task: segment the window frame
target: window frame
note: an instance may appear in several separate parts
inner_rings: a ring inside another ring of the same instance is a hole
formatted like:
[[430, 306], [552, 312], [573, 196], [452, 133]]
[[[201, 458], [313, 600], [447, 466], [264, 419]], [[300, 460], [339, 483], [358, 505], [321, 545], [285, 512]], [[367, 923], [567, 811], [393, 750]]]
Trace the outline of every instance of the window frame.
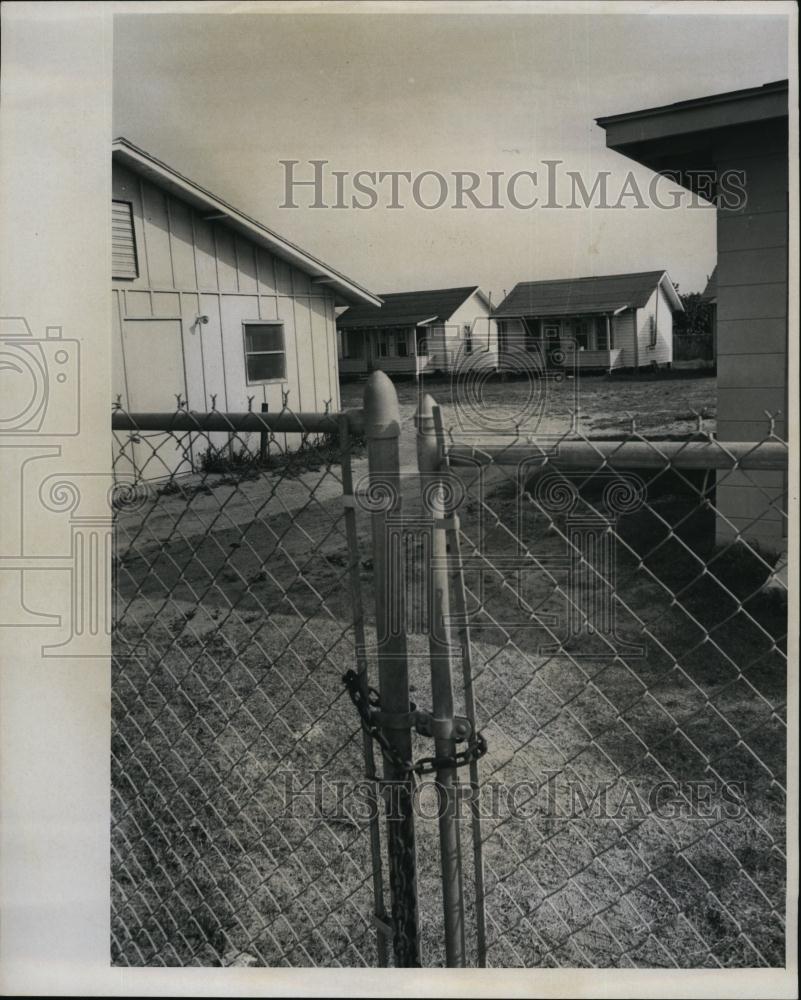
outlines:
[[[573, 331], [573, 335], [577, 350], [592, 351], [594, 348], [594, 337], [595, 331], [590, 319], [586, 317], [576, 319]], [[583, 336], [585, 342], [582, 346], [580, 340]]]
[[[112, 197], [111, 201], [112, 205], [127, 205], [129, 214], [131, 227], [131, 233], [134, 261], [134, 275], [119, 275], [114, 273], [113, 264], [113, 231], [112, 234], [112, 280], [127, 281], [133, 281], [138, 279], [141, 275], [139, 261], [133, 201], [125, 199]], [[113, 208], [112, 213], [111, 222], [113, 227]]]
[[[247, 385], [257, 385], [283, 383], [287, 382], [287, 359], [285, 325], [282, 320], [254, 320], [242, 320], [242, 329], [245, 370], [245, 381]], [[283, 348], [279, 351], [249, 351], [247, 337], [248, 327], [265, 327], [263, 326], [276, 327], [280, 329]], [[283, 375], [262, 379], [251, 379], [248, 364], [249, 356], [275, 355], [280, 353], [283, 357]]]

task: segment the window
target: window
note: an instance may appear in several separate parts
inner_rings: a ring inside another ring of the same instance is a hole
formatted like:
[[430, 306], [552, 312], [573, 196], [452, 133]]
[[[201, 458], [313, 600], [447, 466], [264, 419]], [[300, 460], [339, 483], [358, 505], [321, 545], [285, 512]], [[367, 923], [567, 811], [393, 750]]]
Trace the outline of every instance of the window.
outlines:
[[404, 358], [408, 356], [408, 348], [406, 336], [405, 335], [398, 335], [396, 341], [396, 348], [397, 356]]
[[388, 357], [388, 347], [387, 343], [385, 339], [382, 335], [379, 341], [378, 346], [378, 353], [380, 357]]
[[114, 200], [112, 204], [112, 278], [132, 280], [139, 276], [134, 229], [132, 206], [130, 202]]
[[575, 338], [577, 350], [590, 350], [590, 323], [586, 320], [577, 320], [575, 326]]
[[596, 349], [602, 351], [607, 351], [610, 347], [608, 340], [606, 325], [605, 326], [606, 320], [603, 318], [596, 328]]
[[464, 324], [463, 330], [464, 332], [464, 350], [467, 355], [471, 354], [473, 350], [472, 330], [469, 324]]
[[417, 356], [428, 356], [428, 338], [424, 335], [418, 336], [417, 345]]
[[283, 323], [245, 323], [244, 328], [247, 383], [255, 383], [286, 378], [286, 360]]

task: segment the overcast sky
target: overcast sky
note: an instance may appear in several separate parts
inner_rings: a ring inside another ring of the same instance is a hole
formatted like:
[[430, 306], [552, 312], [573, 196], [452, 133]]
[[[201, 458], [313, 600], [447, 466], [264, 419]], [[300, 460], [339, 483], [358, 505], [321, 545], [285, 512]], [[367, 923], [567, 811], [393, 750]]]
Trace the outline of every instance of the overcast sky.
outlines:
[[[518, 281], [666, 268], [684, 291], [700, 290], [715, 261], [714, 209], [516, 209], [507, 202], [501, 210], [417, 208], [389, 209], [383, 196], [374, 210], [284, 208], [284, 159], [300, 160], [299, 176], [311, 177], [310, 159], [329, 160], [327, 170], [452, 171], [543, 171], [542, 160], [559, 159], [591, 180], [596, 171], [611, 170], [610, 190], [616, 192], [630, 169], [646, 192], [651, 173], [607, 149], [595, 117], [761, 84], [787, 76], [787, 16], [730, 12], [715, 15], [665, 14], [661, 4], [651, 13], [603, 14], [588, 3], [583, 14], [547, 14], [531, 10], [513, 14], [349, 13], [142, 13], [115, 17], [114, 134], [122, 135], [376, 292], [477, 283], [497, 299]], [[519, 200], [545, 192], [520, 185]], [[312, 197], [299, 191], [294, 200], [305, 207]]]

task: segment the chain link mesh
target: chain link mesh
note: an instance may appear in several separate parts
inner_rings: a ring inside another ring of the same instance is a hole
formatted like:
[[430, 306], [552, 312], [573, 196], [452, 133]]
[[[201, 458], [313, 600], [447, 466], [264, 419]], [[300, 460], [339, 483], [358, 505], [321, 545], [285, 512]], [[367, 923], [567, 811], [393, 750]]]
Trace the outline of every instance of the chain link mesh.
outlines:
[[[232, 424], [229, 432], [115, 432], [115, 509], [112, 780], [112, 959], [120, 965], [235, 965], [372, 966], [377, 964], [370, 833], [357, 792], [366, 770], [359, 724], [341, 682], [342, 671], [355, 663], [353, 577], [365, 572], [368, 552], [349, 550], [346, 535], [340, 444], [336, 434], [309, 434], [299, 422], [297, 433], [243, 433]], [[332, 773], [343, 782], [341, 793], [331, 789]]]
[[[466, 673], [455, 703], [486, 737], [488, 752], [462, 775], [459, 822], [469, 964], [520, 967], [750, 967], [784, 965], [786, 756], [786, 582], [775, 556], [786, 520], [785, 444], [771, 431], [750, 447], [729, 445], [700, 430], [680, 443], [629, 433], [601, 443], [572, 424], [569, 432], [543, 446], [521, 436], [464, 448], [453, 433], [444, 451], [459, 485], [450, 531], [454, 673], [460, 657]], [[341, 679], [353, 667], [368, 685], [365, 644], [375, 639], [375, 619], [362, 620], [359, 579], [370, 589], [374, 570], [367, 520], [356, 526], [355, 503], [341, 503], [368, 471], [361, 452], [343, 466], [337, 435], [312, 434], [300, 424], [296, 432], [116, 432], [115, 603], [113, 706], [112, 938], [114, 963], [133, 965], [386, 965], [390, 921], [383, 909], [382, 853], [398, 885], [416, 881], [423, 965], [445, 964], [436, 820], [415, 804], [416, 855], [388, 849], [385, 823], [365, 821], [362, 778], [375, 776], [371, 745]], [[427, 636], [408, 635], [413, 698], [428, 705]], [[402, 501], [411, 514], [420, 486], [402, 441]], [[770, 444], [775, 463], [752, 471], [746, 456]], [[727, 489], [745, 490], [747, 514], [733, 520]], [[414, 733], [414, 760], [430, 752], [430, 743]], [[425, 792], [431, 777], [415, 777], [415, 793]], [[697, 445], [705, 445], [710, 461], [698, 464]], [[578, 444], [583, 462], [563, 459]]]
[[[785, 445], [770, 431], [764, 440], [783, 454], [772, 471], [745, 471], [738, 458], [761, 445], [730, 446], [707, 433], [690, 436], [718, 453], [715, 469], [688, 468], [691, 444], [650, 440], [634, 432], [602, 445], [573, 429], [542, 448], [523, 438], [464, 448], [453, 437], [448, 449], [467, 496], [461, 505], [459, 538], [471, 637], [472, 679], [477, 718], [491, 748], [481, 767], [486, 950], [479, 946], [472, 959], [500, 967], [783, 967], [785, 934], [786, 584], [775, 556], [786, 521]], [[729, 484], [746, 490], [753, 515], [734, 523], [717, 499]], [[557, 456], [576, 443], [584, 445], [581, 468], [564, 466]], [[645, 459], [632, 468], [632, 444]]]

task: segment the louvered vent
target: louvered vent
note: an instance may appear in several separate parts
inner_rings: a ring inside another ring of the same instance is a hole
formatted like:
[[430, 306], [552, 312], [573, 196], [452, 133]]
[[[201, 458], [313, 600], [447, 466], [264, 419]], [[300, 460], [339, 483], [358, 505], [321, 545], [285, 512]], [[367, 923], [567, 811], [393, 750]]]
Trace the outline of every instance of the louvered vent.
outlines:
[[134, 233], [132, 207], [130, 203], [122, 201], [112, 201], [112, 277], [122, 279], [133, 279], [139, 276]]

